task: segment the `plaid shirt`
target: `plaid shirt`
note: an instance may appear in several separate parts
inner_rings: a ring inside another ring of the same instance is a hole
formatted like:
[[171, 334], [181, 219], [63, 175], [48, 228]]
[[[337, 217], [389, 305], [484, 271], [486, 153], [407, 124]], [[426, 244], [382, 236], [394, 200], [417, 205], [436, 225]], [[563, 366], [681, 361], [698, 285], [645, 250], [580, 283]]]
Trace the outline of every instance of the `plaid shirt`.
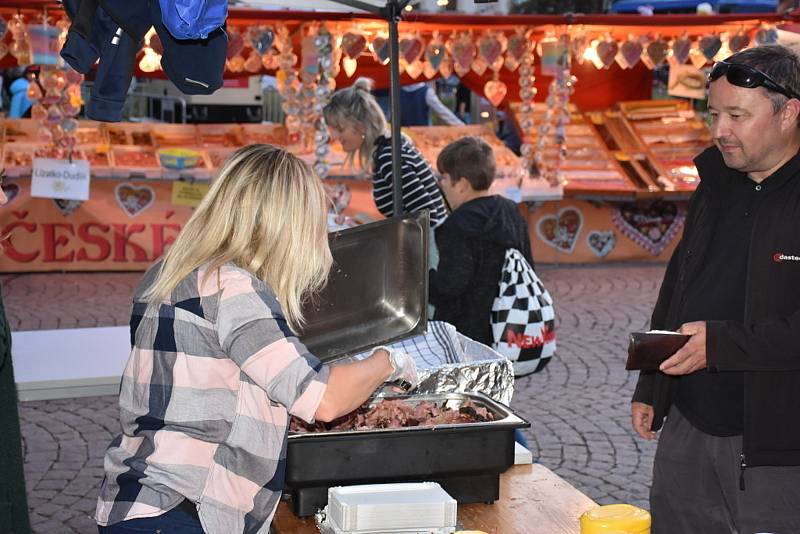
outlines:
[[105, 477], [100, 491], [95, 518], [101, 526], [126, 520], [162, 515], [186, 498], [195, 503], [204, 529], [209, 534], [267, 533], [283, 487], [289, 413], [311, 423], [327, 384], [329, 370], [299, 342], [290, 329], [270, 288], [245, 270], [227, 264], [201, 286], [204, 270], [195, 270], [176, 287], [169, 301], [150, 309], [140, 296], [153, 282], [158, 266], [150, 269], [135, 293], [131, 321], [132, 351], [123, 376], [119, 400], [122, 434], [110, 444], [105, 456]]

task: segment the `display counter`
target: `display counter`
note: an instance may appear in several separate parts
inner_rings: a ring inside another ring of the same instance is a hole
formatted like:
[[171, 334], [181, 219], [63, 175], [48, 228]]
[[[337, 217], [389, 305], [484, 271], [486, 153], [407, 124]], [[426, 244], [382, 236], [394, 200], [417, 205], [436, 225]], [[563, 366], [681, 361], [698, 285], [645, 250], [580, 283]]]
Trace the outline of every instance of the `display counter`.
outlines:
[[[493, 504], [473, 504], [459, 505], [457, 514], [458, 528], [462, 530], [481, 530], [489, 534], [527, 534], [533, 531], [551, 534], [576, 534], [580, 532], [579, 519], [580, 515], [596, 506], [595, 502], [547, 468], [539, 464], [514, 466], [500, 476], [500, 499]], [[310, 534], [318, 532], [314, 518], [299, 518], [292, 513], [290, 503], [283, 501], [279, 505], [271, 527], [276, 534]]]

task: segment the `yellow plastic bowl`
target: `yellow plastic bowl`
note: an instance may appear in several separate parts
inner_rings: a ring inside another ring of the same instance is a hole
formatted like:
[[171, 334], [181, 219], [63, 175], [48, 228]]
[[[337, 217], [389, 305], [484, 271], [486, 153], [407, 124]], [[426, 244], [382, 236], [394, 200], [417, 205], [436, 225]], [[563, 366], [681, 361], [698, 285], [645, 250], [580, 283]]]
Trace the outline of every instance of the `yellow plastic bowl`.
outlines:
[[647, 511], [628, 504], [613, 504], [595, 508], [584, 513], [580, 518], [581, 534], [650, 534], [651, 516]]
[[201, 153], [193, 150], [178, 148], [159, 149], [158, 153], [160, 162], [163, 167], [177, 170], [193, 168], [199, 165], [202, 156]]

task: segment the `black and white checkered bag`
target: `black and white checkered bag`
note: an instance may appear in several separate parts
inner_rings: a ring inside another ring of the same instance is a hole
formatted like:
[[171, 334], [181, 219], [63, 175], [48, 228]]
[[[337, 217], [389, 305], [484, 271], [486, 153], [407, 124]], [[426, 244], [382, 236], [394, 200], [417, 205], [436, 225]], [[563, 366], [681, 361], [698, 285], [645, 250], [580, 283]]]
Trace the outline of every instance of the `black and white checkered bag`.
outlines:
[[523, 376], [542, 370], [556, 351], [556, 339], [554, 324], [555, 315], [552, 298], [531, 266], [517, 249], [507, 249], [499, 286], [499, 292], [493, 303], [491, 317], [493, 336], [493, 348], [513, 362], [515, 376]]

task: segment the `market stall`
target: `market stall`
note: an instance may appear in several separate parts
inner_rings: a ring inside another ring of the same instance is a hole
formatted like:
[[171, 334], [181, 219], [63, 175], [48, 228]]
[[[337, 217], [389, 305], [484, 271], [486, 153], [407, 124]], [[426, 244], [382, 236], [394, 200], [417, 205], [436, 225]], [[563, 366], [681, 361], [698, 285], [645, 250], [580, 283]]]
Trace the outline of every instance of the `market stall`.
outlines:
[[[529, 222], [535, 258], [540, 262], [593, 262], [668, 258], [681, 232], [686, 200], [697, 182], [690, 158], [710, 141], [709, 132], [687, 101], [650, 102], [652, 68], [670, 63], [687, 90], [694, 89], [702, 66], [742, 47], [776, 40], [779, 15], [671, 16], [650, 17], [589, 15], [519, 17], [412, 14], [400, 23], [400, 67], [404, 83], [454, 74], [497, 107], [508, 110], [523, 140], [521, 157], [507, 151], [486, 126], [462, 129], [416, 128], [407, 131], [431, 162], [448, 139], [471, 133], [489, 139], [498, 153], [501, 177], [494, 190], [518, 201]], [[229, 18], [230, 39], [226, 77], [276, 73], [287, 119], [284, 125], [161, 125], [70, 122], [81, 108], [73, 95], [81, 79], [57, 73], [51, 86], [35, 97], [31, 121], [3, 121], [3, 159], [8, 177], [9, 207], [0, 212], [0, 228], [11, 235], [0, 263], [0, 271], [91, 270], [142, 270], [160, 254], [191, 213], [215, 169], [237, 145], [249, 142], [280, 143], [305, 158], [340, 192], [336, 216], [349, 215], [348, 224], [380, 218], [372, 202], [370, 184], [330, 142], [319, 112], [326, 96], [362, 74], [374, 78], [378, 87], [387, 85], [388, 48], [385, 22], [370, 14], [313, 13], [232, 9]], [[60, 39], [66, 26], [58, 4], [38, 0], [21, 5], [5, 0], [0, 3], [0, 14], [9, 23], [3, 38], [9, 51], [0, 60], [0, 66], [34, 61], [30, 35], [43, 27]], [[31, 197], [31, 175], [33, 156], [67, 157], [91, 163], [90, 195], [84, 199]], [[137, 65], [137, 76], [160, 76], [157, 39], [147, 37]]]

